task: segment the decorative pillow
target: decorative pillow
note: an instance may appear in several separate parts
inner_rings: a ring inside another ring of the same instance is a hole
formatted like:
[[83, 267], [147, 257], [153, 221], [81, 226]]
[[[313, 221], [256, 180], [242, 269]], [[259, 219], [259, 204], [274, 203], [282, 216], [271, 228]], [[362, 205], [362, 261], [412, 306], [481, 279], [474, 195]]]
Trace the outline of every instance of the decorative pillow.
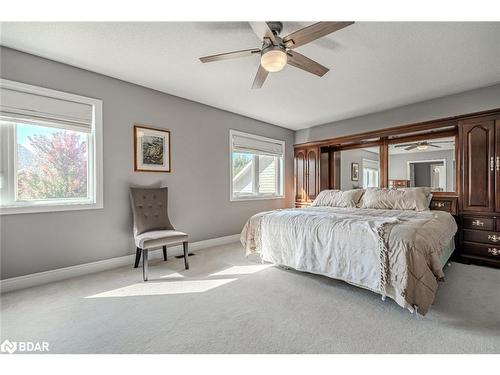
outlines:
[[408, 190], [419, 189], [423, 190], [424, 193], [427, 199], [427, 208], [429, 208], [433, 196], [432, 193], [432, 189], [429, 187], [414, 187], [412, 188], [398, 188], [396, 189], [403, 190]]
[[426, 197], [424, 189], [420, 188], [406, 189], [369, 188], [368, 188], [363, 196], [361, 203], [361, 208], [389, 209], [404, 210], [410, 210], [421, 211], [428, 210], [428, 197]]
[[319, 206], [342, 207], [356, 207], [364, 191], [361, 189], [357, 189], [353, 190], [349, 190], [345, 191], [337, 190], [324, 190], [320, 192], [316, 198], [312, 203], [311, 206]]

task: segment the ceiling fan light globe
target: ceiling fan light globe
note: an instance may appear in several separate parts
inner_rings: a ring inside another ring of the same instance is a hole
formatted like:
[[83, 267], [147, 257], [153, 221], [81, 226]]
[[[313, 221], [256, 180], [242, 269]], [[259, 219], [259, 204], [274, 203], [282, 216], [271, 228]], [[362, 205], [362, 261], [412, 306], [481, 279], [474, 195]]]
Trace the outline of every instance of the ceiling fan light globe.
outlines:
[[261, 64], [263, 68], [269, 72], [276, 72], [280, 71], [284, 68], [287, 63], [287, 54], [283, 51], [278, 49], [274, 49], [266, 52], [262, 54], [261, 59]]
[[417, 146], [417, 149], [420, 150], [425, 150], [429, 147], [428, 146], [427, 144], [421, 144]]

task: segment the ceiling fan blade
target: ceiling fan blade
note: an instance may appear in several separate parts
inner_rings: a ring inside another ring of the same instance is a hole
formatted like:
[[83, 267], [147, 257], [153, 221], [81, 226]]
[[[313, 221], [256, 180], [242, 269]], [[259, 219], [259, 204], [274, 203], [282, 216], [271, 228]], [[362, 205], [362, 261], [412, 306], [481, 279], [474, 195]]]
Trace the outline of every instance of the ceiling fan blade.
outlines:
[[219, 61], [228, 59], [237, 58], [251, 56], [252, 54], [256, 54], [261, 52], [260, 49], [255, 48], [253, 49], [249, 49], [230, 52], [207, 56], [201, 57], [200, 60], [203, 64], [204, 63]]
[[394, 145], [395, 148], [406, 147], [410, 146], [417, 145], [416, 143], [410, 143], [406, 144], [402, 144]]
[[259, 64], [259, 68], [253, 82], [252, 89], [256, 89], [261, 88], [268, 75], [268, 71], [262, 67], [263, 66]]
[[249, 22], [250, 25], [254, 32], [261, 41], [263, 42], [264, 38], [269, 38], [274, 46], [278, 44], [275, 36], [272, 31], [269, 27], [267, 23], [263, 21], [258, 21], [260, 22]]
[[316, 75], [321, 77], [329, 71], [329, 69], [299, 53], [294, 51], [289, 50], [291, 51], [287, 51], [288, 58], [287, 62], [288, 64]]
[[428, 143], [425, 145], [436, 148], [441, 148], [441, 146], [430, 143]]
[[318, 22], [294, 32], [284, 37], [283, 40], [284, 43], [287, 48], [294, 48], [298, 47], [322, 37], [329, 34], [346, 27], [351, 25], [355, 22]]
[[417, 147], [417, 145], [414, 145], [410, 146], [404, 149], [407, 151], [411, 150]]

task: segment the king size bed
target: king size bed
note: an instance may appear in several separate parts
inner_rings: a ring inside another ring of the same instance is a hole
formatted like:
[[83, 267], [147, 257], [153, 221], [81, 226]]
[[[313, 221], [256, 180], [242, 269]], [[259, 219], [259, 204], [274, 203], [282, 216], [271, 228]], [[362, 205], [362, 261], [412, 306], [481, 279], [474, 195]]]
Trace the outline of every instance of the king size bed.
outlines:
[[247, 254], [258, 253], [264, 261], [341, 280], [391, 298], [404, 308], [425, 315], [434, 299], [439, 280], [444, 277], [443, 270], [454, 248], [454, 235], [457, 229], [455, 221], [449, 213], [428, 210], [429, 195], [415, 189], [395, 192], [388, 189], [374, 189], [365, 191], [322, 191], [311, 207], [295, 209], [282, 209], [256, 214], [248, 220], [241, 234], [241, 241]]

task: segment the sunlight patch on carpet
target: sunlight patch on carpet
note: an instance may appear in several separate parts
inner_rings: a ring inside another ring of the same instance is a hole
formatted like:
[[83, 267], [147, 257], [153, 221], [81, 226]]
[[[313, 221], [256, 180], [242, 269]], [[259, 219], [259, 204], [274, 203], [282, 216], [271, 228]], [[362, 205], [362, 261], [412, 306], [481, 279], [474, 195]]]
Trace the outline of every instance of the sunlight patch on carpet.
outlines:
[[98, 298], [121, 297], [143, 296], [166, 295], [176, 294], [199, 293], [205, 292], [229, 283], [238, 279], [223, 279], [219, 280], [196, 280], [176, 281], [154, 282], [147, 282], [139, 283], [124, 287], [89, 296], [84, 298]]
[[260, 265], [251, 265], [237, 266], [233, 266], [218, 272], [210, 274], [209, 276], [224, 276], [231, 275], [252, 274], [261, 271], [274, 265], [270, 264], [262, 264]]
[[179, 278], [184, 278], [185, 276], [177, 272], [172, 272], [172, 273], [165, 275], [159, 277], [162, 279]]

